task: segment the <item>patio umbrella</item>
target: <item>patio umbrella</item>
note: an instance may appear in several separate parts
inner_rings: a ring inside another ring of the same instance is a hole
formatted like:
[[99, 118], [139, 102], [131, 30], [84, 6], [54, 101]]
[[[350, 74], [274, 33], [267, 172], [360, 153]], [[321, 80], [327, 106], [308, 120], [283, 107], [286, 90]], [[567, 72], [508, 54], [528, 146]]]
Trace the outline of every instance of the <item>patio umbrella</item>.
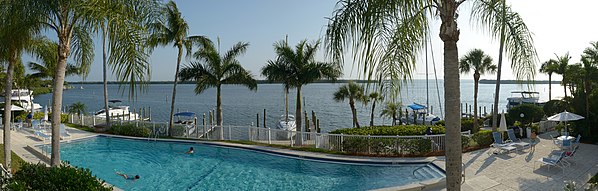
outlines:
[[554, 115], [548, 118], [549, 121], [556, 121], [563, 122], [564, 120], [566, 129], [567, 131], [567, 121], [573, 121], [577, 120], [584, 119], [584, 117], [573, 113], [567, 112], [565, 109], [565, 111]]
[[48, 112], [47, 105], [44, 110], [44, 115], [43, 119], [44, 121], [48, 121]]
[[499, 131], [507, 131], [506, 117], [505, 116], [504, 111], [501, 115], [500, 125], [499, 127]]

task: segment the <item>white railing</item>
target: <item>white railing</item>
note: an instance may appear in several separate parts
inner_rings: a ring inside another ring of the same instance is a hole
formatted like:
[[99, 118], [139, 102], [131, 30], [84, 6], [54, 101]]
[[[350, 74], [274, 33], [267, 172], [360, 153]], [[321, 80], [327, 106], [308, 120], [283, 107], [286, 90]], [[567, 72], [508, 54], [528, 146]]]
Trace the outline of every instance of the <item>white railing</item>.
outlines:
[[[390, 155], [418, 154], [436, 151], [441, 151], [445, 149], [445, 135], [397, 136], [363, 135], [352, 135], [289, 131], [251, 126], [229, 126], [191, 125], [175, 124], [174, 128], [169, 130], [167, 123], [160, 122], [138, 121], [127, 121], [113, 120], [113, 124], [126, 125], [133, 125], [149, 129], [148, 140], [169, 135], [173, 137], [182, 138], [208, 140], [220, 140], [249, 141], [275, 145], [298, 146], [297, 143], [302, 143], [301, 147], [310, 147], [334, 151], [354, 153]], [[106, 120], [91, 116], [80, 117], [75, 115], [71, 117], [71, 122], [76, 124], [88, 126], [93, 126], [104, 122]], [[471, 136], [470, 131], [460, 133], [464, 136]], [[302, 138], [302, 141], [297, 141], [298, 136]]]

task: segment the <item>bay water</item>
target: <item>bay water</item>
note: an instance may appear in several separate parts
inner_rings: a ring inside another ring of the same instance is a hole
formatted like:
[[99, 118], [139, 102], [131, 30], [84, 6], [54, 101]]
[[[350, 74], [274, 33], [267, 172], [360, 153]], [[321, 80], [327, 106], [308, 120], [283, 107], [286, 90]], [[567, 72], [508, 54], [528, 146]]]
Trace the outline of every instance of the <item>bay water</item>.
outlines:
[[[223, 125], [256, 125], [256, 115], [259, 113], [261, 127], [263, 127], [263, 112], [266, 108], [266, 126], [274, 128], [283, 113], [285, 106], [283, 84], [259, 84], [256, 91], [251, 91], [242, 86], [232, 85], [223, 85], [222, 92]], [[340, 102], [333, 101], [333, 93], [345, 83], [315, 83], [306, 85], [302, 89], [302, 96], [305, 102], [303, 110], [308, 112], [311, 121], [311, 111], [314, 111], [320, 120], [321, 128], [324, 133], [340, 128], [347, 128], [352, 126], [352, 117], [348, 101]], [[168, 122], [172, 92], [172, 84], [150, 84], [145, 92], [139, 92], [135, 100], [129, 99], [125, 85], [120, 89], [124, 88], [124, 95], [119, 89], [119, 84], [108, 84], [109, 99], [118, 99], [123, 101], [120, 105], [128, 105], [135, 108], [151, 108], [151, 120], [158, 122]], [[196, 95], [194, 91], [195, 84], [178, 84], [175, 111], [188, 111], [197, 113], [198, 120], [200, 124], [205, 112], [207, 118], [209, 110], [216, 110], [216, 88], [206, 89], [202, 94]], [[77, 102], [86, 104], [86, 113], [92, 114], [103, 108], [103, 84], [72, 84], [75, 88], [64, 91], [63, 100], [63, 106], [67, 106]], [[426, 80], [414, 80], [402, 87], [400, 101], [404, 106], [414, 103], [426, 104]], [[548, 101], [548, 84], [540, 84], [532, 86], [513, 84], [501, 84], [499, 111], [506, 110], [506, 98], [512, 96], [511, 91], [531, 90], [540, 92], [540, 100]], [[437, 92], [436, 82], [430, 80], [428, 93], [432, 113], [442, 116], [445, 112], [441, 110], [441, 103], [443, 110], [444, 103], [443, 82], [439, 80]], [[479, 84], [478, 105], [490, 112], [495, 90], [495, 84]], [[473, 104], [473, 80], [461, 80], [461, 103], [450, 103], [453, 104]], [[360, 125], [369, 125], [371, 104], [365, 105], [357, 102], [356, 106]], [[380, 110], [384, 107], [384, 103], [377, 103], [375, 111], [375, 125], [390, 124], [390, 119], [380, 117]], [[295, 115], [296, 89], [291, 89], [289, 95], [289, 114]], [[35, 95], [34, 101], [43, 105], [49, 105], [52, 94]], [[553, 84], [552, 89], [552, 98], [564, 96], [562, 85]]]

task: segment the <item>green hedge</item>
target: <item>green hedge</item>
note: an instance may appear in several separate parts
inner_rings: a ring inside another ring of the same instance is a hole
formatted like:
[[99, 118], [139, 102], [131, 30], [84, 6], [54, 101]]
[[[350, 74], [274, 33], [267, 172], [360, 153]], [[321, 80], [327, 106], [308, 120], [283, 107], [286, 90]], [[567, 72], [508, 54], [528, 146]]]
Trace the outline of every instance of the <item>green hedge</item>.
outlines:
[[[356, 128], [351, 128], [339, 129], [329, 132], [332, 134], [339, 134], [360, 135], [398, 135], [402, 136], [417, 135], [424, 135], [428, 126], [422, 125], [400, 125], [398, 126], [379, 126]], [[434, 134], [444, 134], [446, 129], [442, 126], [431, 126]]]
[[349, 153], [358, 154], [383, 154], [387, 155], [414, 154], [423, 154], [431, 152], [432, 148], [430, 139], [403, 139], [399, 140], [390, 138], [378, 138], [356, 137], [346, 137], [342, 142], [342, 151]]
[[140, 137], [148, 137], [152, 131], [149, 129], [141, 126], [137, 126], [133, 123], [128, 123], [126, 124], [115, 124], [111, 126], [110, 131], [112, 134], [119, 135], [129, 136]]
[[490, 130], [480, 130], [479, 132], [475, 133], [472, 137], [473, 140], [480, 146], [485, 147], [491, 145], [494, 141], [493, 142], [492, 131]]
[[42, 164], [23, 163], [19, 171], [16, 172], [13, 177], [6, 180], [3, 187], [9, 190], [14, 190], [18, 191], [25, 190], [62, 190], [66, 191], [71, 190], [85, 190], [104, 191], [113, 190], [113, 187], [106, 187], [103, 185], [104, 181], [99, 179], [93, 175], [89, 169], [71, 167], [65, 164], [63, 164], [57, 167], [47, 167]]

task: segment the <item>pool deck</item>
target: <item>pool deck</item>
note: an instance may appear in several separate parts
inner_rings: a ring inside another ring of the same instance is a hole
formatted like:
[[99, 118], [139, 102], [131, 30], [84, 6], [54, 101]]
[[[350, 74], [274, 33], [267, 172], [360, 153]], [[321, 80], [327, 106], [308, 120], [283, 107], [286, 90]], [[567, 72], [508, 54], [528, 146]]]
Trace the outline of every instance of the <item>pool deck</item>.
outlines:
[[[571, 161], [572, 165], [563, 171], [557, 167], [548, 168], [535, 162], [559, 149], [548, 136], [544, 134], [539, 136], [540, 140], [534, 151], [527, 149], [500, 155], [492, 154], [490, 149], [483, 149], [463, 154], [463, 163], [465, 167], [465, 182], [461, 189], [466, 191], [489, 190], [562, 190], [564, 185], [563, 181], [570, 180], [577, 182], [578, 188], [582, 188], [587, 181], [598, 172], [598, 145], [581, 144], [579, 149]], [[247, 145], [219, 142], [192, 141], [194, 142], [264, 151], [270, 153], [309, 159], [318, 158], [335, 161], [368, 162], [387, 164], [392, 163], [408, 163], [432, 161], [436, 159], [444, 159], [444, 157], [426, 157], [414, 158], [349, 156], [307, 152], [252, 145]], [[42, 141], [26, 131], [11, 131], [12, 151], [28, 162], [36, 163], [40, 162], [44, 163], [48, 162], [41, 159], [30, 151], [27, 147], [51, 142], [48, 140]], [[71, 134], [71, 140], [93, 136], [97, 134], [67, 127], [67, 131]], [[439, 167], [444, 169], [444, 161], [433, 161]], [[0, 138], [4, 134], [0, 129]], [[388, 188], [392, 191], [399, 188]], [[428, 190], [438, 190], [429, 187]]]

